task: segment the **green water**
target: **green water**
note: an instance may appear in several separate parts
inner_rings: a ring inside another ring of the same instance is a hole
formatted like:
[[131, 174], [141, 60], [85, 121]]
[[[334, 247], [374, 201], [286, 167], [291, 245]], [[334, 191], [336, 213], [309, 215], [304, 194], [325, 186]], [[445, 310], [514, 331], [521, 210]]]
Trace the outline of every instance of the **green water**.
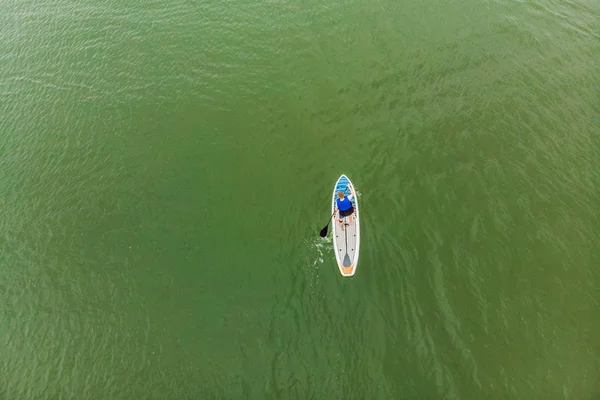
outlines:
[[[0, 400], [20, 399], [599, 399], [600, 389], [600, 7], [596, 0], [422, 2], [418, 1], [183, 1], [5, 0], [0, 5]], [[361, 250], [356, 276], [341, 278], [330, 241], [317, 235], [329, 218], [331, 190], [341, 172], [357, 185], [361, 210]]]

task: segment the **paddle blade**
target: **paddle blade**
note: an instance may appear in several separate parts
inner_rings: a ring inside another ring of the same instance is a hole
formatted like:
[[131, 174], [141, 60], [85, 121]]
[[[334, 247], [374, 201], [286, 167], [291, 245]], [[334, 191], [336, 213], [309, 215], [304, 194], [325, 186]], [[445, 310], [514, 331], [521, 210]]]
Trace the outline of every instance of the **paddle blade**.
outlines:
[[320, 232], [320, 236], [322, 237], [326, 237], [328, 232], [328, 227], [329, 225], [325, 226]]

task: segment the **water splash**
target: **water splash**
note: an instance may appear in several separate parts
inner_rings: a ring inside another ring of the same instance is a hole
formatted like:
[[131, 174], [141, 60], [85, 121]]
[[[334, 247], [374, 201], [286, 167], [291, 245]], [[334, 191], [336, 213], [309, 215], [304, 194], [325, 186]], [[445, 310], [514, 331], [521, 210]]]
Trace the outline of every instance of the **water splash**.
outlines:
[[326, 254], [332, 251], [331, 241], [328, 238], [315, 237], [304, 240], [305, 250], [306, 250], [302, 267], [309, 297], [314, 298], [318, 298], [322, 297], [322, 293], [319, 289], [320, 283], [320, 275], [321, 267], [325, 262]]
[[306, 250], [305, 261], [303, 266], [303, 270], [307, 273], [312, 274], [316, 273], [318, 275], [319, 266], [324, 263], [325, 255], [326, 251], [330, 251], [329, 247], [331, 247], [331, 241], [327, 237], [323, 238], [319, 237], [314, 237], [310, 239], [306, 239], [304, 243]]

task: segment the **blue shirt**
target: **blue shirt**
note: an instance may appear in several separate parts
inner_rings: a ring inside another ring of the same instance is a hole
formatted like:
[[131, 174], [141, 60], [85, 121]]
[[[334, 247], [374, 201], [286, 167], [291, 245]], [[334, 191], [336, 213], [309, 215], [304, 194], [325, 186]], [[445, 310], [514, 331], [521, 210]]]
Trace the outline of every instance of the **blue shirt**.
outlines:
[[336, 200], [337, 207], [339, 211], [344, 211], [349, 209], [353, 207], [351, 200], [352, 196], [350, 195], [341, 200], [338, 197]]

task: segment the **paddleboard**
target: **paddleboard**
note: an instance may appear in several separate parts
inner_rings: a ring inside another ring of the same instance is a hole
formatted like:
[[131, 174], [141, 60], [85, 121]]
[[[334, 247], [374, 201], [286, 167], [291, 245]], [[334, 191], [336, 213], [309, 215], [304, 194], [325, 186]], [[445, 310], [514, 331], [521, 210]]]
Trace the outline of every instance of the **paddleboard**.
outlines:
[[355, 275], [359, 255], [360, 237], [360, 233], [358, 203], [356, 196], [351, 199], [354, 207], [354, 214], [350, 217], [342, 217], [343, 222], [339, 222], [340, 217], [336, 202], [338, 197], [337, 192], [342, 191], [347, 196], [355, 192], [353, 184], [346, 175], [342, 174], [335, 183], [332, 200], [332, 209], [333, 219], [331, 222], [333, 227], [332, 232], [334, 249], [337, 263], [342, 276], [349, 277]]

